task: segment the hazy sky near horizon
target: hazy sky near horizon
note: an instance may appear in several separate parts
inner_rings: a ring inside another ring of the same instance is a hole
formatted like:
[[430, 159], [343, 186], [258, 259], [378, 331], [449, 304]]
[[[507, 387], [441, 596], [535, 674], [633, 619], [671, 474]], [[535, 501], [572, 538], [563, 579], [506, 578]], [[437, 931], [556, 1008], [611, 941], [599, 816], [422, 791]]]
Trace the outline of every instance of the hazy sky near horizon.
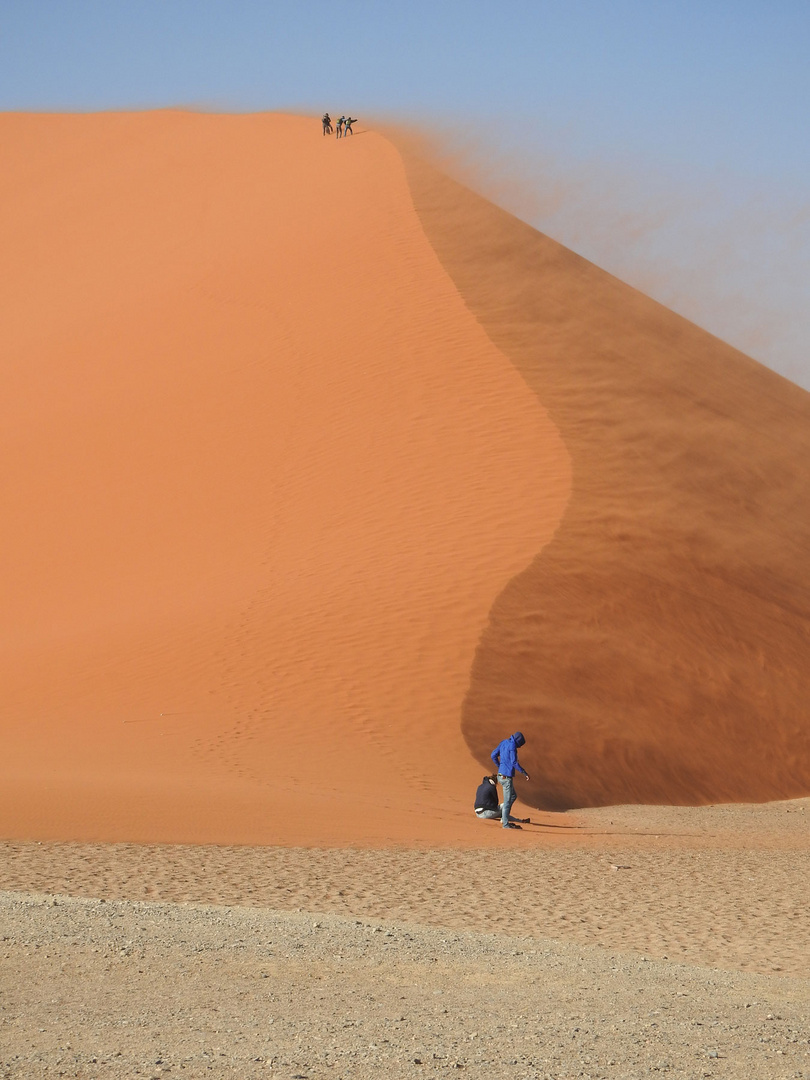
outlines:
[[365, 120], [389, 117], [433, 126], [479, 186], [538, 227], [810, 389], [810, 64], [810, 0], [442, 0], [438, 2], [243, 0], [0, 0], [0, 110], [93, 110], [180, 105], [221, 110], [348, 110]]

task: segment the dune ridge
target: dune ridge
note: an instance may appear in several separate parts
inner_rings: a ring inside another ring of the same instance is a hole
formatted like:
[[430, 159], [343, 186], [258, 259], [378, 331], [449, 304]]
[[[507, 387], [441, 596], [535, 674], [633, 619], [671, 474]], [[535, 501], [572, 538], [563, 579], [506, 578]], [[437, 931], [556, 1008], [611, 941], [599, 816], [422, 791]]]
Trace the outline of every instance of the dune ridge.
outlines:
[[527, 733], [532, 805], [553, 809], [630, 803], [685, 804], [789, 798], [810, 793], [810, 728], [806, 716], [810, 646], [810, 453], [810, 395], [442, 174], [419, 154], [406, 133], [397, 140], [404, 154], [414, 201], [432, 246], [493, 342], [510, 358], [558, 426], [572, 461], [572, 494], [559, 530], [527, 570], [514, 578], [495, 603], [476, 656], [463, 716], [464, 737], [481, 762], [503, 726]]

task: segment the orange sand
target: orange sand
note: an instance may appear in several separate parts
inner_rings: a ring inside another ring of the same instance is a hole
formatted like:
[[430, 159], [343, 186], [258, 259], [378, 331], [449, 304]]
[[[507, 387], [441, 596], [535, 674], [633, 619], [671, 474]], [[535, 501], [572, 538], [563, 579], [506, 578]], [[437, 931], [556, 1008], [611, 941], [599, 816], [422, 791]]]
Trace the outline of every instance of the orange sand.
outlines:
[[302, 117], [155, 114], [2, 117], [4, 360], [3, 618], [0, 693], [5, 717], [0, 782], [0, 831], [4, 836], [267, 844], [479, 840], [487, 829], [472, 817], [471, 796], [482, 772], [464, 745], [458, 721], [474, 653], [494, 598], [554, 534], [569, 493], [569, 457], [543, 407], [469, 311], [431, 248], [412, 204], [401, 158], [389, 141], [369, 131], [338, 143]]
[[[519, 725], [526, 731], [531, 803], [551, 809], [616, 802], [689, 802], [786, 797], [810, 793], [810, 729], [805, 718], [809, 642], [810, 396], [547, 239], [370, 131], [338, 143], [305, 118], [164, 113], [0, 117], [6, 157], [0, 183], [4, 363], [3, 618], [0, 682], [5, 746], [0, 767], [0, 836], [228, 844], [495, 844], [505, 835], [473, 819], [470, 802], [491, 745]], [[509, 835], [510, 844], [537, 842], [529, 832]]]

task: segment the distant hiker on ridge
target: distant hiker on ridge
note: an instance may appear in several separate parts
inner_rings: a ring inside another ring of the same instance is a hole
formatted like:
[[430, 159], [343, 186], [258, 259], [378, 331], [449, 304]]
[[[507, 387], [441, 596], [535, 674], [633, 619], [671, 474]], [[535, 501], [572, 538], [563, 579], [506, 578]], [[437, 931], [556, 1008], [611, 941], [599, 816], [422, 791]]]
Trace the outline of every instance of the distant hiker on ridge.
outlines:
[[358, 119], [349, 117], [344, 120], [344, 136], [348, 134], [353, 134], [352, 128], [352, 124]]
[[493, 750], [491, 755], [492, 759], [498, 767], [498, 781], [501, 785], [503, 791], [502, 814], [502, 828], [521, 828], [509, 820], [511, 808], [516, 798], [514, 790], [514, 775], [516, 770], [520, 771], [528, 781], [529, 776], [519, 763], [517, 753], [518, 748], [526, 744], [524, 735], [518, 731], [503, 741]]
[[330, 116], [328, 112], [325, 112], [322, 118], [323, 130], [323, 135], [331, 134], [333, 129]]
[[336, 130], [336, 136], [339, 140], [343, 134], [343, 126], [345, 122], [345, 116], [341, 116], [337, 121]]
[[[498, 800], [497, 787], [497, 774], [492, 774], [484, 777], [476, 792], [474, 806], [475, 814], [479, 819], [496, 820], [502, 818], [502, 807]], [[514, 818], [510, 816], [510, 820], [523, 823], [530, 823], [530, 818], [522, 819]]]

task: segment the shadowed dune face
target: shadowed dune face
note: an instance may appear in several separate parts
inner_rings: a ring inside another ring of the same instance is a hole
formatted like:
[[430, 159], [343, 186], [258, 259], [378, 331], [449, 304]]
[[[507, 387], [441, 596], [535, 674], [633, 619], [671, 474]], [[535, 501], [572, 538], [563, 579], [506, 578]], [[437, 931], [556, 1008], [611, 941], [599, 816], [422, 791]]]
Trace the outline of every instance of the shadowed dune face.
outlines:
[[568, 496], [571, 464], [554, 425], [519, 375], [475, 321], [428, 243], [412, 204], [400, 156], [388, 141], [368, 131], [340, 141], [322, 138], [319, 122], [284, 116], [221, 116], [160, 112], [77, 116], [4, 116], [0, 272], [4, 297], [2, 555], [0, 830], [6, 836], [237, 843], [484, 842], [470, 802], [481, 773], [460, 736], [459, 719], [475, 648], [493, 600], [553, 535]]
[[613, 278], [406, 153], [411, 190], [427, 235], [465, 300], [495, 344], [507, 354], [556, 422], [572, 459], [573, 491], [563, 522], [548, 547], [504, 589], [495, 604], [477, 651], [463, 714], [464, 737], [482, 764], [503, 734], [521, 728], [528, 739], [521, 756], [532, 776], [528, 802], [552, 809], [639, 802], [677, 804], [786, 798], [810, 793], [810, 562], [810, 395]]

